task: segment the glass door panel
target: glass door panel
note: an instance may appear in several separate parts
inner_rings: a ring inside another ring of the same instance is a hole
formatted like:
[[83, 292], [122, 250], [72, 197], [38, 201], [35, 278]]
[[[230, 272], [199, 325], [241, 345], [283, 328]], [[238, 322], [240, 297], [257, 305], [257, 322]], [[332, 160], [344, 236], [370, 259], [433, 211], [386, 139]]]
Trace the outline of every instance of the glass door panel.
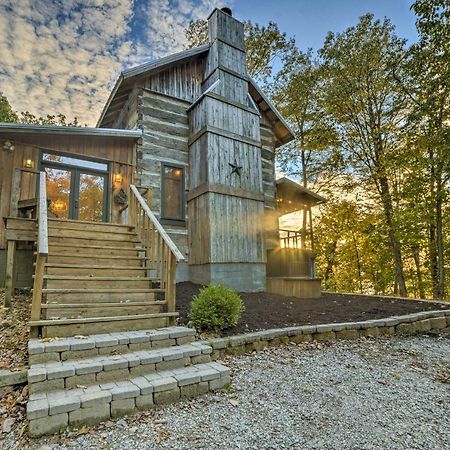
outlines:
[[71, 190], [72, 174], [70, 170], [59, 169], [48, 167], [45, 168], [47, 176], [47, 196], [49, 204], [48, 208], [50, 212], [54, 217], [66, 219], [70, 219], [71, 203]]
[[104, 220], [106, 183], [106, 176], [89, 173], [80, 173], [78, 187], [76, 194], [78, 194], [75, 205], [78, 220], [100, 222]]

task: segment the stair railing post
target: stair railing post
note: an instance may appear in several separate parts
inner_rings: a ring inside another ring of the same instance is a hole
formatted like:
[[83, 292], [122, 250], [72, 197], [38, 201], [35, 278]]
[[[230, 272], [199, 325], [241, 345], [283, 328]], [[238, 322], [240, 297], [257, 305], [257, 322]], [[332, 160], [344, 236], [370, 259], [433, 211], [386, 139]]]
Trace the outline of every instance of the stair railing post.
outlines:
[[176, 260], [172, 252], [169, 252], [168, 257], [167, 284], [166, 282], [166, 299], [168, 312], [175, 312], [176, 300]]
[[[45, 265], [47, 261], [48, 253], [48, 229], [47, 206], [46, 181], [46, 176], [45, 172], [41, 172], [39, 182], [38, 218], [37, 222], [38, 224], [37, 251], [36, 266], [34, 278], [31, 314], [31, 321], [35, 321], [40, 320], [42, 299], [43, 282], [45, 270]], [[30, 330], [31, 337], [37, 337], [38, 331], [37, 327]]]

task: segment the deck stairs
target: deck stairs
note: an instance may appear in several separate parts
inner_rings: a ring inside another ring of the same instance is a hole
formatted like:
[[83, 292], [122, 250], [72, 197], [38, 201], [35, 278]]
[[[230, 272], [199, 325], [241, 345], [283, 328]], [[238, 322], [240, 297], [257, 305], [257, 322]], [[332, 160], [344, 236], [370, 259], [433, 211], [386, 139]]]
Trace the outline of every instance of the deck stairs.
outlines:
[[42, 337], [68, 336], [116, 331], [126, 331], [162, 327], [173, 324], [178, 314], [174, 312], [167, 312], [166, 291], [146, 255], [145, 249], [132, 226], [115, 224], [61, 220], [48, 218], [48, 255], [44, 270], [42, 288], [41, 317], [31, 322], [31, 327], [38, 327]]

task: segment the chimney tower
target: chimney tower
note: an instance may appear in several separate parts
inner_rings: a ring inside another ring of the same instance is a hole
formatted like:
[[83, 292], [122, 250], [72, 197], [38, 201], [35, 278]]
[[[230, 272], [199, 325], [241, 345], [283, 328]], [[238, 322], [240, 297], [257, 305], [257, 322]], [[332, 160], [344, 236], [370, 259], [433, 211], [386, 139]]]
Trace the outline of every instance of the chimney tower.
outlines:
[[247, 66], [243, 24], [232, 16], [229, 8], [214, 10], [208, 19], [208, 33], [210, 47], [206, 61], [202, 97], [191, 106], [189, 113], [190, 131], [189, 149], [190, 169], [190, 188], [188, 196], [188, 214], [190, 222], [198, 224], [198, 228], [189, 227], [190, 280], [201, 284], [222, 283], [240, 291], [261, 291], [265, 289], [265, 253], [262, 230], [264, 206], [264, 198], [262, 186], [260, 116], [249, 98]]

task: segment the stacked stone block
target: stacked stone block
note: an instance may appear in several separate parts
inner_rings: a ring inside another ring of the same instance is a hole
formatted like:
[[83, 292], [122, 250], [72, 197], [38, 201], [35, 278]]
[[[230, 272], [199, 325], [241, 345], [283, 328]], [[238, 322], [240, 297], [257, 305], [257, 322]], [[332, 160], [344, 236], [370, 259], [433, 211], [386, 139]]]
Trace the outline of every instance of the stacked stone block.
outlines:
[[52, 433], [68, 426], [92, 425], [110, 417], [118, 417], [158, 405], [168, 404], [187, 397], [193, 397], [224, 388], [230, 383], [230, 372], [228, 368], [211, 360], [212, 346], [195, 341], [195, 330], [182, 327], [171, 327], [155, 330], [115, 333], [74, 338], [66, 338], [48, 342], [32, 339], [29, 344], [31, 364], [28, 374], [30, 396], [27, 408], [27, 416], [29, 420], [29, 435], [36, 436]]

